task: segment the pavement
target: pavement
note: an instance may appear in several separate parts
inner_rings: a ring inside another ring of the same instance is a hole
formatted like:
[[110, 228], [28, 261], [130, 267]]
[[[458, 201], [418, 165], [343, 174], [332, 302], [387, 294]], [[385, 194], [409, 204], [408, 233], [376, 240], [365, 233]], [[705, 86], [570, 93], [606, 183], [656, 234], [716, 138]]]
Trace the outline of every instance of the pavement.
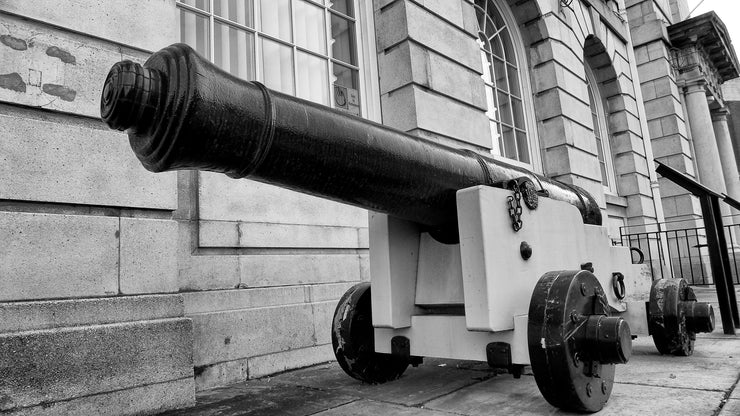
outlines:
[[[426, 359], [418, 368], [409, 368], [399, 380], [379, 385], [364, 384], [347, 376], [335, 362], [318, 365], [273, 376], [200, 392], [195, 407], [169, 412], [162, 415], [207, 416], [257, 415], [264, 416], [293, 416], [306, 415], [329, 416], [396, 416], [505, 415], [570, 415], [549, 405], [540, 394], [528, 366], [520, 379], [492, 370], [485, 363], [453, 360]], [[718, 326], [712, 334], [698, 334], [694, 354], [689, 357], [660, 356], [649, 337], [641, 337], [633, 341], [633, 355], [628, 364], [617, 366], [614, 389], [608, 403], [597, 415], [740, 416], [740, 388], [736, 388], [740, 375], [740, 336], [723, 335], [716, 298], [709, 289], [697, 289], [697, 298], [714, 303]]]

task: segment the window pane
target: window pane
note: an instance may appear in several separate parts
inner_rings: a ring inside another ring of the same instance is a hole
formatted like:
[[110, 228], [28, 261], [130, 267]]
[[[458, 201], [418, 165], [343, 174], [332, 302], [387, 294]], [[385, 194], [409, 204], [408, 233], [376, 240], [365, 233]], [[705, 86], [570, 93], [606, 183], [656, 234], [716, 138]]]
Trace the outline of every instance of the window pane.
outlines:
[[521, 90], [519, 80], [519, 75], [516, 67], [510, 66], [512, 65], [507, 65], [508, 78], [509, 86], [509, 90], [511, 94], [521, 98]]
[[254, 27], [254, 18], [253, 14], [254, 6], [253, 0], [214, 0], [214, 13], [219, 16], [227, 19], [250, 27]]
[[512, 108], [513, 112], [514, 126], [520, 129], [526, 129], [525, 118], [523, 108], [523, 104], [521, 100], [515, 98], [511, 98]]
[[607, 186], [609, 186], [608, 176], [607, 175], [606, 166], [605, 162], [600, 162], [600, 166], [602, 178], [602, 185]]
[[332, 9], [349, 16], [354, 18], [353, 0], [329, 0], [329, 4]]
[[355, 23], [333, 14], [331, 15], [332, 47], [332, 53], [334, 58], [354, 65], [356, 63], [355, 28]]
[[516, 130], [516, 136], [518, 151], [518, 160], [525, 163], [530, 163], [527, 134], [522, 131]]
[[502, 126], [502, 129], [503, 155], [508, 158], [517, 160], [518, 156], [515, 142], [516, 140], [514, 130], [506, 126]]
[[334, 103], [334, 107], [348, 112], [355, 115], [360, 115], [360, 108], [359, 85], [358, 71], [333, 63], [333, 74], [335, 78], [333, 87]]
[[496, 155], [503, 155], [503, 142], [500, 136], [500, 126], [497, 122], [493, 121], [489, 121], [492, 139], [493, 144], [492, 153]]
[[511, 107], [509, 97], [507, 94], [498, 91], [498, 106], [499, 117], [498, 121], [500, 121], [506, 124], [511, 125], [513, 124]]
[[502, 59], [504, 58], [503, 47], [501, 43], [501, 41], [499, 37], [494, 37], [490, 39], [491, 51], [494, 55]]
[[497, 30], [503, 28], [506, 24], [502, 16], [496, 7], [491, 0], [488, 0], [487, 3], [488, 3], [487, 8], [487, 12], [493, 20], [494, 25]]
[[497, 116], [497, 112], [496, 105], [494, 99], [494, 93], [491, 87], [486, 86], [485, 89], [486, 97], [486, 101], [488, 105], [488, 109], [486, 114], [489, 118], [494, 120], [498, 120]]
[[503, 60], [494, 57], [492, 58], [493, 64], [493, 72], [495, 85], [500, 89], [508, 92], [508, 84], [506, 79], [507, 75], [506, 69], [506, 65]]
[[481, 50], [480, 52], [481, 56], [482, 71], [483, 73], [482, 77], [487, 84], [493, 84], [491, 73], [491, 68], [489, 55], [485, 51]]
[[329, 105], [328, 84], [328, 72], [326, 59], [319, 58], [304, 52], [298, 52], [296, 56], [297, 66], [301, 70], [297, 71], [297, 77], [296, 88], [298, 97], [310, 100], [325, 105]]
[[214, 32], [214, 63], [221, 68], [235, 76], [245, 79], [250, 80], [254, 79], [254, 71], [255, 67], [254, 60], [255, 56], [254, 47], [254, 35], [245, 31], [231, 27], [227, 25], [216, 22]]
[[180, 8], [181, 41], [193, 47], [197, 52], [208, 59], [210, 56], [210, 40], [209, 19]]
[[197, 8], [206, 11], [210, 11], [210, 0], [179, 0], [183, 3]]
[[485, 16], [484, 10], [477, 7], [475, 9], [478, 20], [479, 26], [479, 32], [486, 34], [485, 28], [486, 24], [487, 24], [487, 20]]
[[325, 14], [324, 9], [310, 4], [302, 0], [294, 0], [295, 18], [295, 35], [296, 45], [324, 54], [326, 54], [326, 37]]
[[595, 99], [594, 98], [593, 91], [592, 91], [590, 78], [587, 78], [587, 90], [589, 99], [589, 103], [593, 114], [594, 112], [595, 114], [596, 108]]
[[484, 19], [485, 28], [484, 32], [488, 38], [494, 37], [498, 31], [500, 26], [499, 26], [489, 18]]
[[359, 89], [358, 80], [358, 71], [336, 64], [332, 64], [333, 68], [333, 74], [335, 78], [334, 84], [342, 85], [343, 86], [354, 89]]
[[265, 33], [290, 42], [292, 35], [290, 17], [290, 0], [266, 0], [261, 2], [261, 31]]
[[263, 38], [261, 44], [262, 48], [264, 84], [268, 87], [289, 94], [294, 94], [293, 69], [293, 65], [292, 48]]
[[506, 61], [514, 65], [517, 63], [515, 54], [511, 38], [508, 29], [504, 29], [499, 35], [501, 39], [503, 46]]

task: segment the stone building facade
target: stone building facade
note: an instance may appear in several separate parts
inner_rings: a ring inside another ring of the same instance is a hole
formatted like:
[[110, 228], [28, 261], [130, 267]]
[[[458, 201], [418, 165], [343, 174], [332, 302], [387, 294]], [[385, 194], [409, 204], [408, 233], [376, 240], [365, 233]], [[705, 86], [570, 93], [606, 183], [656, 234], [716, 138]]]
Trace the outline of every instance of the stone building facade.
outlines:
[[[640, 78], [644, 95], [652, 143], [656, 158], [675, 168], [696, 178], [706, 185], [723, 193], [740, 196], [737, 170], [727, 117], [729, 109], [723, 97], [721, 84], [738, 76], [738, 63], [724, 24], [717, 16], [711, 13], [686, 20], [688, 9], [682, 2], [635, 1], [627, 6]], [[665, 179], [660, 179], [660, 186], [667, 219], [688, 219], [700, 215], [698, 201]]]
[[[690, 18], [686, 1], [626, 1], [627, 12], [652, 146], [655, 158], [718, 192], [740, 198], [737, 163], [734, 156], [737, 139], [731, 138], [728, 117], [730, 106], [723, 93], [725, 83], [738, 77], [738, 62], [725, 25], [714, 12]], [[664, 229], [673, 230], [701, 227], [701, 208], [698, 199], [665, 178], [660, 178], [658, 182], [666, 223]], [[668, 237], [668, 245], [664, 247], [666, 269], [694, 276], [709, 268], [707, 262], [708, 254], [701, 244], [703, 232], [691, 232], [697, 243], [692, 240]], [[728, 205], [721, 204], [726, 223], [738, 223]], [[656, 227], [648, 228], [639, 231], [654, 231]]]
[[[601, 205], [611, 236], [618, 241], [621, 226], [639, 227], [683, 215], [697, 216], [697, 203], [656, 176], [652, 161], [655, 156], [694, 175], [698, 156], [687, 121], [690, 96], [675, 74], [669, 23], [680, 23], [686, 15], [685, 0], [351, 0], [63, 0], [0, 0], [0, 235], [5, 243], [0, 248], [0, 410], [29, 414], [96, 413], [103, 409], [118, 409], [122, 413], [150, 412], [191, 405], [195, 391], [333, 359], [329, 328], [336, 301], [352, 284], [369, 279], [367, 212], [250, 181], [201, 172], [150, 174], [134, 158], [124, 134], [108, 130], [99, 119], [99, 97], [108, 68], [121, 59], [143, 62], [150, 53], [179, 40], [187, 43], [230, 73], [439, 142], [480, 152], [587, 189]], [[715, 88], [732, 76], [720, 71]]]

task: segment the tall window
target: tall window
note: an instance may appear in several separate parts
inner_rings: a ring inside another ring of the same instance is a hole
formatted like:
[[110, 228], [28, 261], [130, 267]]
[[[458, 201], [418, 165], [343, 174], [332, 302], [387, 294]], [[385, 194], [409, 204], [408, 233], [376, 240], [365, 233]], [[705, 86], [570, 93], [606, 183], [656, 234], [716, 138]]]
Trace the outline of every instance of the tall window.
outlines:
[[598, 160], [600, 165], [602, 186], [608, 191], [616, 192], [615, 181], [612, 164], [611, 155], [609, 144], [609, 136], [604, 103], [600, 93], [596, 79], [590, 66], [586, 64], [586, 69], [587, 87], [596, 143]]
[[181, 39], [224, 70], [244, 79], [261, 81], [268, 87], [276, 90], [354, 113], [360, 115], [359, 71], [354, 0], [177, 0], [180, 12]]
[[522, 79], [520, 75], [520, 66], [512, 33], [512, 28], [492, 0], [475, 0], [475, 7], [479, 24], [479, 37], [478, 42], [481, 48], [481, 54], [488, 109], [487, 114], [489, 118], [493, 142], [493, 153], [528, 164], [532, 163], [525, 108]]

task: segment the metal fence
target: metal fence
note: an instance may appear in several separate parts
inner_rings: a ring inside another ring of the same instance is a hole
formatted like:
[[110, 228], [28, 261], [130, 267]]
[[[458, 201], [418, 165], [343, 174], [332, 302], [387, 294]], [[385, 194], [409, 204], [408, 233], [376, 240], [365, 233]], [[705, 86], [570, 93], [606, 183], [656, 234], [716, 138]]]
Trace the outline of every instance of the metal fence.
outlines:
[[[673, 277], [686, 279], [691, 285], [709, 285], [713, 283], [712, 273], [706, 239], [706, 235], [702, 219], [696, 220], [667, 222], [638, 226], [625, 226], [620, 228], [620, 244], [633, 249], [633, 258], [636, 262], [639, 257], [644, 257], [644, 262], [651, 266], [654, 279]], [[740, 241], [740, 217], [734, 220], [739, 224], [724, 225], [725, 235], [730, 262], [730, 273], [735, 284], [740, 284]], [[668, 264], [674, 272], [671, 277]], [[724, 222], [731, 223], [732, 219], [728, 218]], [[681, 226], [688, 223], [694, 226]]]

